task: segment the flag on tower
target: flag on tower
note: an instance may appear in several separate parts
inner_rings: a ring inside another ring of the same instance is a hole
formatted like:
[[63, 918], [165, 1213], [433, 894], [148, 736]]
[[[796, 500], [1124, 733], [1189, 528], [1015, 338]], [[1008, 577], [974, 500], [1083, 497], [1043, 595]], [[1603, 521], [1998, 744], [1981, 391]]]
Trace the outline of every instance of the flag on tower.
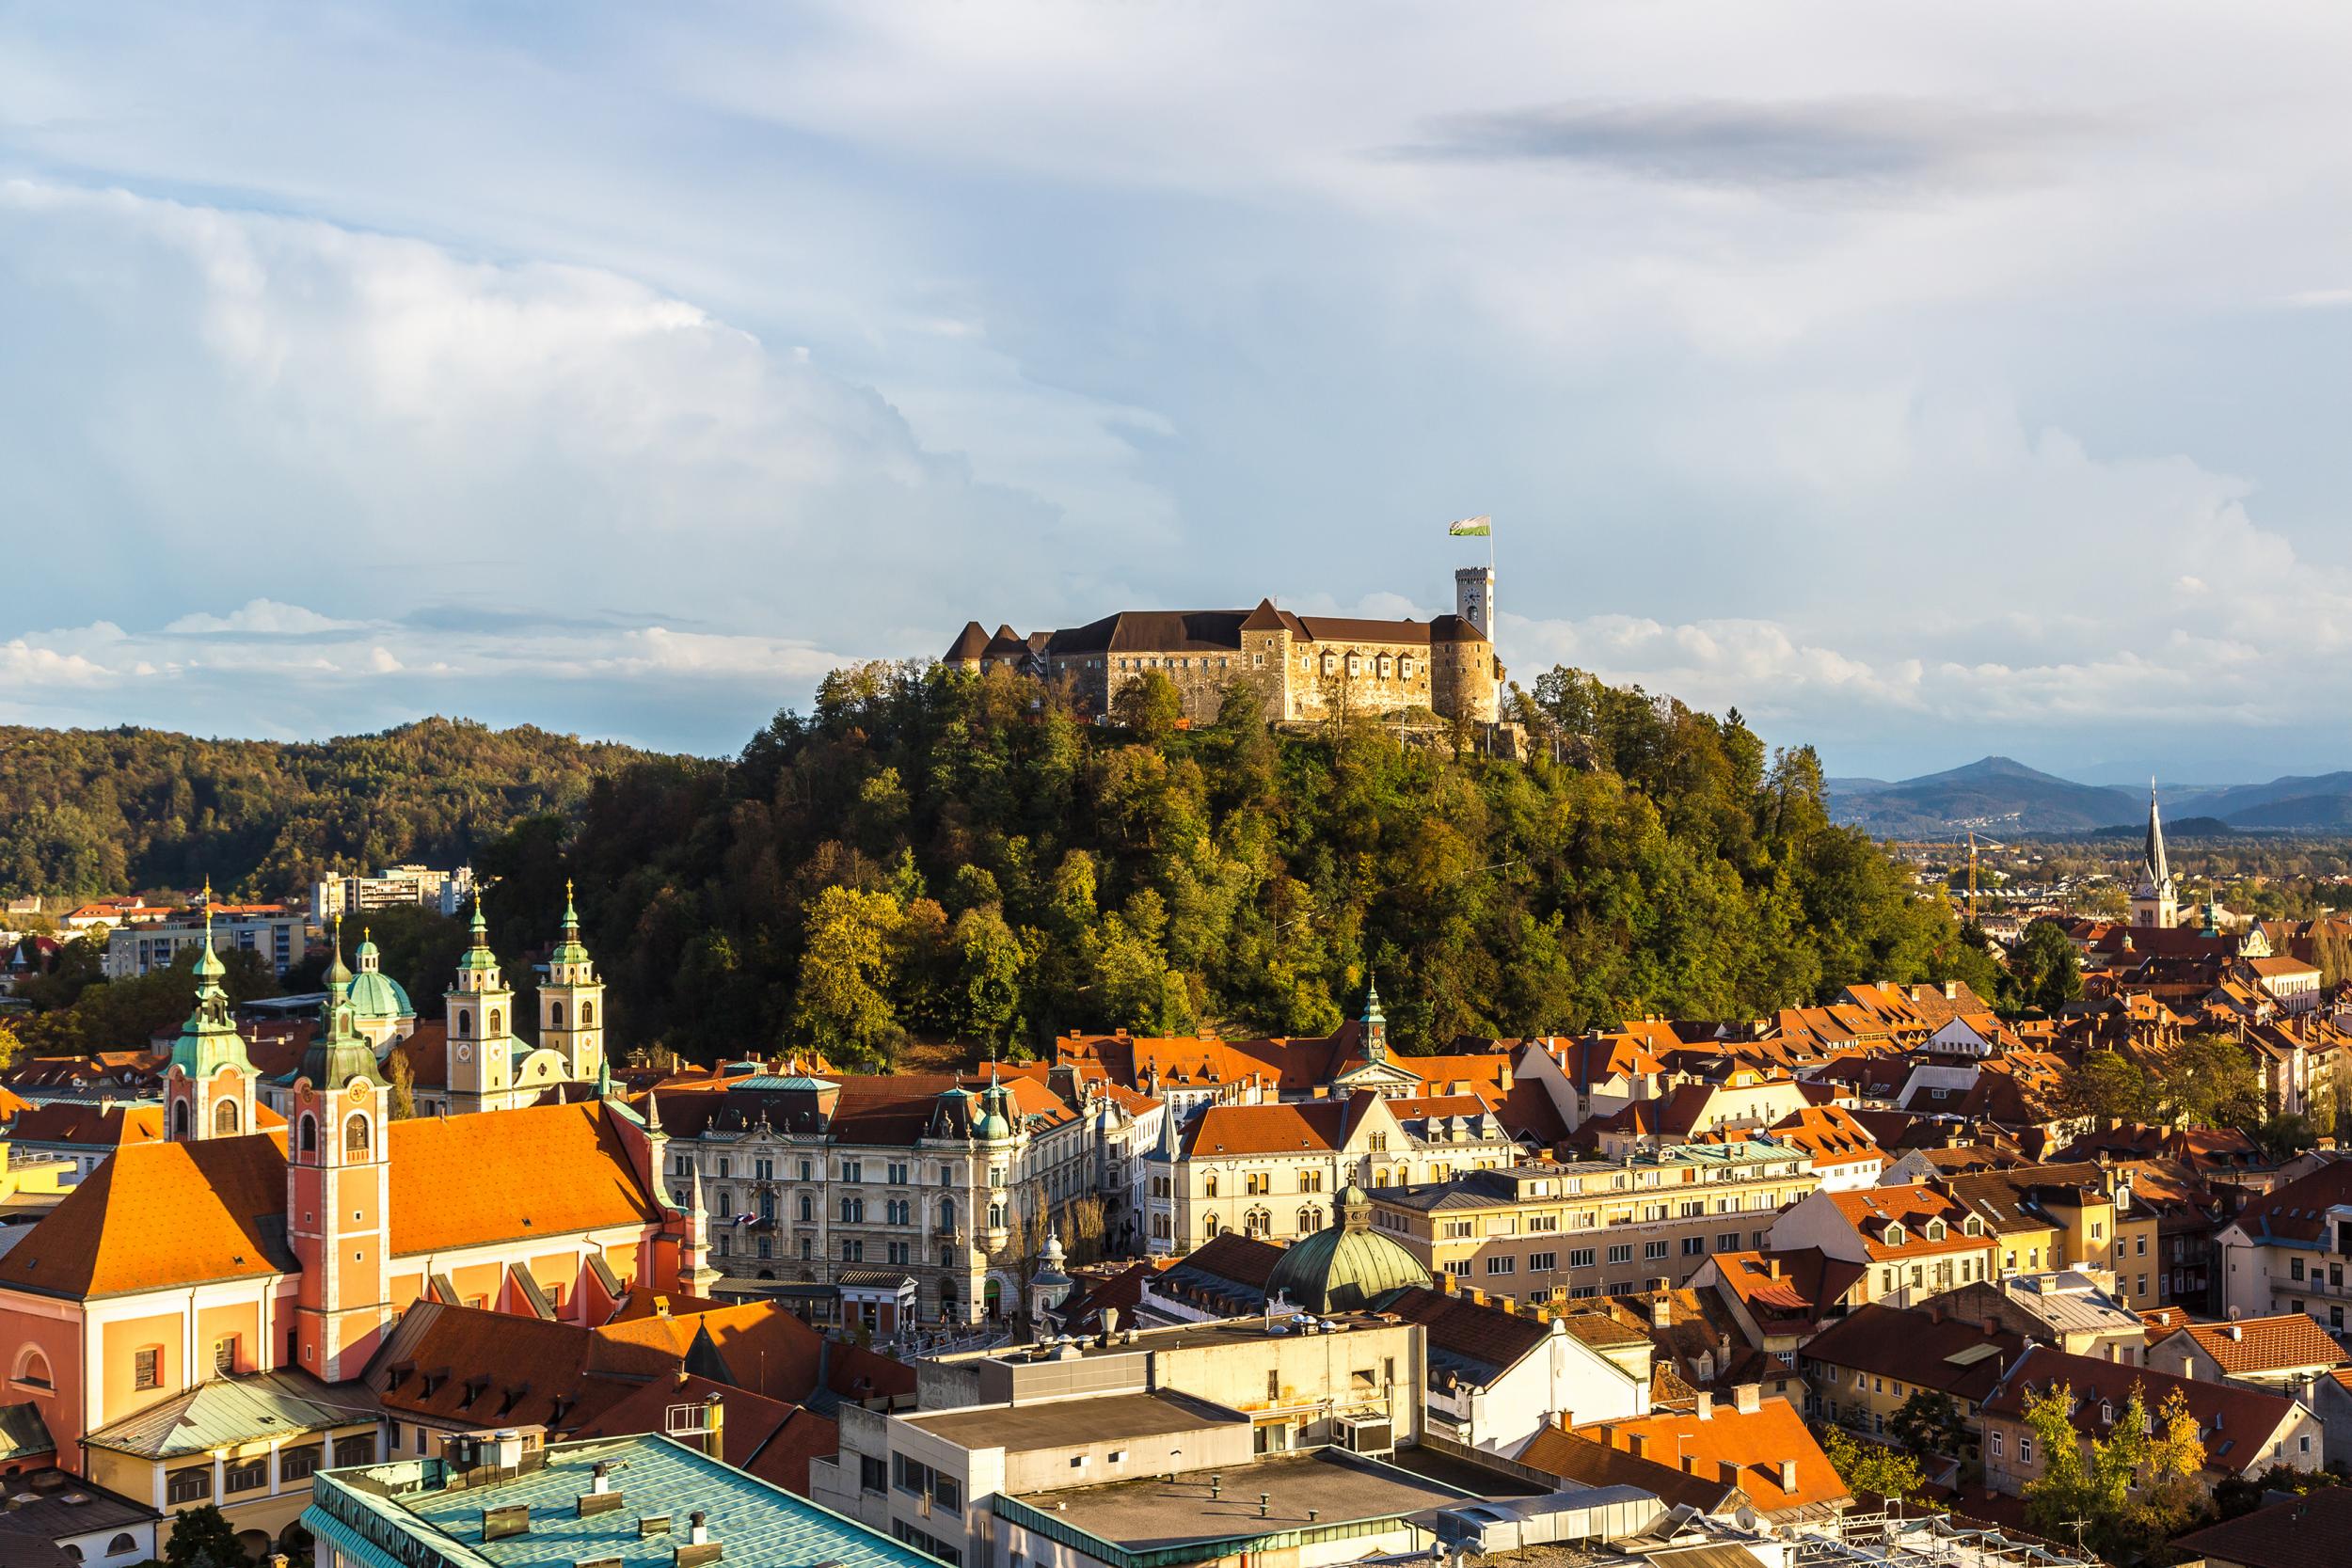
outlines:
[[1488, 515], [1480, 515], [1456, 520], [1449, 523], [1448, 533], [1451, 537], [1491, 536], [1491, 519]]

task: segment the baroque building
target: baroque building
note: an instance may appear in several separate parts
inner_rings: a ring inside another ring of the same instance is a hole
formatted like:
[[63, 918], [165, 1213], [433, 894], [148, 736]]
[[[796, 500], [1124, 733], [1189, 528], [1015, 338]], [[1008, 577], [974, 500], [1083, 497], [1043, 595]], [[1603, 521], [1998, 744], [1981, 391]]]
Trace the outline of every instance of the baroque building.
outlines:
[[671, 1134], [665, 1178], [675, 1196], [699, 1181], [716, 1218], [711, 1260], [724, 1296], [784, 1299], [818, 1322], [858, 1322], [886, 1337], [921, 1325], [1018, 1318], [1055, 1218], [1083, 1202], [1094, 1206], [1111, 1244], [1132, 1232], [1140, 1139], [1160, 1111], [1154, 1103], [1067, 1068], [989, 1071], [985, 1077], [948, 1074], [820, 1075], [793, 1063], [784, 1072], [739, 1063], [699, 1085], [656, 1087], [644, 1098], [649, 1118]]
[[1121, 611], [1080, 626], [1022, 636], [1005, 625], [992, 637], [977, 621], [969, 622], [943, 657], [942, 662], [976, 674], [1001, 668], [1070, 688], [1089, 715], [1109, 717], [1122, 689], [1155, 670], [1175, 684], [1186, 718], [1199, 722], [1216, 717], [1227, 690], [1238, 682], [1256, 689], [1269, 721], [1312, 721], [1339, 715], [1368, 716], [1422, 711], [1440, 719], [1496, 723], [1504, 673], [1491, 643], [1493, 573], [1487, 566], [1456, 573], [1456, 610], [1427, 622], [1295, 614], [1263, 598], [1254, 610]]

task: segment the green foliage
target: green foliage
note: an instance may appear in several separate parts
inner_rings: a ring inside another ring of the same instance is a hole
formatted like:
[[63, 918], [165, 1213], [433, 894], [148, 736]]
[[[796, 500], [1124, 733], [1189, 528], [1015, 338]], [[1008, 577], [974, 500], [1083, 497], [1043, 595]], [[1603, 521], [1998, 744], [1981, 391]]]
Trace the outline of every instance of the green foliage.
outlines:
[[180, 1513], [169, 1532], [163, 1560], [168, 1568], [244, 1568], [247, 1560], [234, 1529], [230, 1526], [216, 1504], [207, 1504]]
[[1925, 1388], [1915, 1388], [1888, 1421], [1888, 1433], [1904, 1447], [1918, 1453], [1958, 1456], [1967, 1433], [1966, 1425], [1950, 1395]]
[[[175, 1034], [194, 1010], [196, 988], [193, 968], [199, 949], [183, 946], [168, 967], [129, 979], [94, 981], [77, 989], [70, 1005], [55, 1010], [36, 1012], [16, 1024], [23, 1048], [45, 1054], [70, 1054], [110, 1050], [145, 1050], [157, 1036]], [[218, 953], [225, 971], [223, 984], [232, 1004], [281, 993], [272, 968], [255, 953], [233, 948]]]
[[1113, 703], [1114, 717], [1140, 740], [1159, 744], [1174, 734], [1182, 718], [1182, 696], [1172, 679], [1160, 670], [1148, 670], [1120, 689]]
[[2108, 1435], [2083, 1443], [2068, 1418], [2073, 1390], [2063, 1384], [2028, 1398], [2024, 1416], [2044, 1462], [2042, 1475], [2025, 1485], [2028, 1528], [2058, 1542], [2080, 1539], [2107, 1561], [2141, 1560], [2173, 1536], [2204, 1521], [2209, 1504], [2201, 1477], [2205, 1454], [2199, 1425], [2179, 1390], [2173, 1390], [2152, 1418], [2141, 1385], [2135, 1385], [2126, 1402], [2105, 1426]]
[[863, 1062], [888, 1058], [904, 1033], [1040, 1049], [1065, 1028], [1326, 1034], [1375, 970], [1399, 1047], [1430, 1050], [1462, 1036], [1567, 1031], [1649, 1012], [1740, 1019], [1823, 999], [1854, 980], [1963, 978], [1989, 990], [1994, 972], [1941, 900], [1915, 897], [1905, 876], [1862, 833], [1828, 822], [1818, 760], [1804, 748], [1772, 754], [1743, 722], [1557, 670], [1516, 705], [1563, 740], [1526, 764], [1406, 743], [1373, 722], [1301, 735], [1271, 731], [1247, 687], [1231, 692], [1213, 721], [1180, 731], [1158, 722], [1141, 695], [1120, 726], [1092, 725], [1030, 681], [915, 665], [866, 665], [827, 676], [811, 714], [783, 713], [731, 764], [652, 760], [597, 781], [563, 860], [580, 883], [589, 933], [613, 986], [620, 1043], [654, 1037], [694, 1057], [737, 1052], [788, 1015], [794, 1037]]
[[1914, 1453], [1859, 1439], [1838, 1426], [1824, 1428], [1820, 1446], [1851, 1494], [1872, 1493], [1890, 1498], [1912, 1498], [1919, 1494], [1924, 1484], [1920, 1464]]
[[2248, 1050], [2226, 1035], [2201, 1033], [2188, 1037], [2169, 1052], [2134, 1058], [2111, 1050], [2091, 1051], [2064, 1074], [2053, 1108], [2066, 1115], [2118, 1117], [2125, 1121], [2245, 1130], [2288, 1151], [2310, 1145], [2310, 1126], [2301, 1117], [2267, 1118], [2260, 1072]]
[[326, 870], [372, 870], [405, 858], [456, 864], [532, 814], [577, 809], [595, 781], [647, 755], [617, 744], [589, 743], [527, 727], [500, 732], [468, 721], [433, 719], [376, 734], [312, 743], [210, 740], [135, 727], [96, 732], [0, 727], [0, 893], [87, 895], [142, 888], [192, 887], [208, 875], [224, 893], [272, 898], [292, 895]]
[[2075, 1540], [2075, 1520], [2091, 1520], [2092, 1483], [2070, 1414], [2074, 1398], [2070, 1385], [2054, 1385], [2027, 1397], [2022, 1414], [2042, 1461], [2041, 1473], [2023, 1485], [2028, 1528], [2048, 1539], [2066, 1541]]
[[2007, 999], [2014, 1011], [2036, 1010], [2052, 1015], [2082, 994], [2080, 957], [2061, 927], [2054, 922], [2043, 920], [2032, 922], [2010, 956], [2010, 984]]

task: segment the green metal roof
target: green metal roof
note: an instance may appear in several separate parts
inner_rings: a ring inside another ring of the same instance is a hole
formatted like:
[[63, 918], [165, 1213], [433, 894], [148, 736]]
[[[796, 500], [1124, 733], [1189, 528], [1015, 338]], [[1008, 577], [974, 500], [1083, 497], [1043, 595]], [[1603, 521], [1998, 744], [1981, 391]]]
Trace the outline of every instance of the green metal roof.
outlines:
[[[881, 1533], [662, 1435], [643, 1435], [556, 1445], [544, 1450], [545, 1465], [486, 1488], [445, 1489], [440, 1461], [399, 1462], [321, 1474], [304, 1525], [369, 1568], [437, 1562], [461, 1568], [571, 1568], [575, 1562], [611, 1560], [628, 1568], [670, 1568], [693, 1511], [706, 1513], [709, 1539], [723, 1547], [727, 1568], [797, 1568], [827, 1562], [845, 1568], [940, 1568], [935, 1560]], [[623, 1506], [582, 1518], [576, 1498], [591, 1490], [594, 1465], [607, 1460]], [[529, 1532], [484, 1541], [485, 1507], [528, 1507]], [[668, 1514], [669, 1531], [641, 1536], [639, 1519], [647, 1514]], [[403, 1543], [398, 1557], [377, 1543], [386, 1532]]]
[[56, 1446], [36, 1405], [27, 1402], [0, 1407], [0, 1461], [14, 1461], [34, 1455], [52, 1452]]
[[363, 969], [353, 977], [350, 992], [351, 1006], [356, 1017], [373, 1020], [391, 1020], [413, 1016], [415, 1010], [404, 988], [379, 971]]
[[239, 1377], [213, 1379], [90, 1433], [86, 1440], [89, 1445], [149, 1459], [167, 1460], [265, 1438], [316, 1432], [377, 1420], [382, 1413], [364, 1386], [332, 1387], [298, 1370], [285, 1370]]
[[1265, 1293], [1270, 1297], [1279, 1291], [1303, 1309], [1316, 1313], [1362, 1309], [1375, 1298], [1400, 1288], [1431, 1285], [1431, 1275], [1404, 1245], [1361, 1223], [1365, 1196], [1352, 1185], [1341, 1195], [1342, 1218], [1329, 1227], [1295, 1241], [1285, 1248], [1266, 1279]]

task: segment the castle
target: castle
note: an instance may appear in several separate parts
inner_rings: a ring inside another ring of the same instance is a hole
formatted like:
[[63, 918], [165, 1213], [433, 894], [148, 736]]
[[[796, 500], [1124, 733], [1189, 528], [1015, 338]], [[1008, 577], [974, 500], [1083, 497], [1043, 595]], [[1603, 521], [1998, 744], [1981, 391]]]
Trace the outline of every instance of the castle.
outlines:
[[1427, 622], [1296, 615], [1263, 598], [1253, 610], [1121, 611], [1081, 626], [1020, 636], [1007, 624], [993, 636], [970, 621], [942, 658], [945, 664], [975, 673], [999, 668], [1069, 687], [1093, 718], [1107, 719], [1121, 689], [1156, 669], [1175, 684], [1187, 720], [1203, 721], [1215, 717], [1229, 688], [1243, 681], [1258, 689], [1269, 721], [1308, 721], [1342, 712], [1361, 715], [1423, 711], [1443, 719], [1490, 725], [1498, 721], [1504, 671], [1491, 646], [1494, 569], [1476, 565], [1455, 571], [1455, 611]]

